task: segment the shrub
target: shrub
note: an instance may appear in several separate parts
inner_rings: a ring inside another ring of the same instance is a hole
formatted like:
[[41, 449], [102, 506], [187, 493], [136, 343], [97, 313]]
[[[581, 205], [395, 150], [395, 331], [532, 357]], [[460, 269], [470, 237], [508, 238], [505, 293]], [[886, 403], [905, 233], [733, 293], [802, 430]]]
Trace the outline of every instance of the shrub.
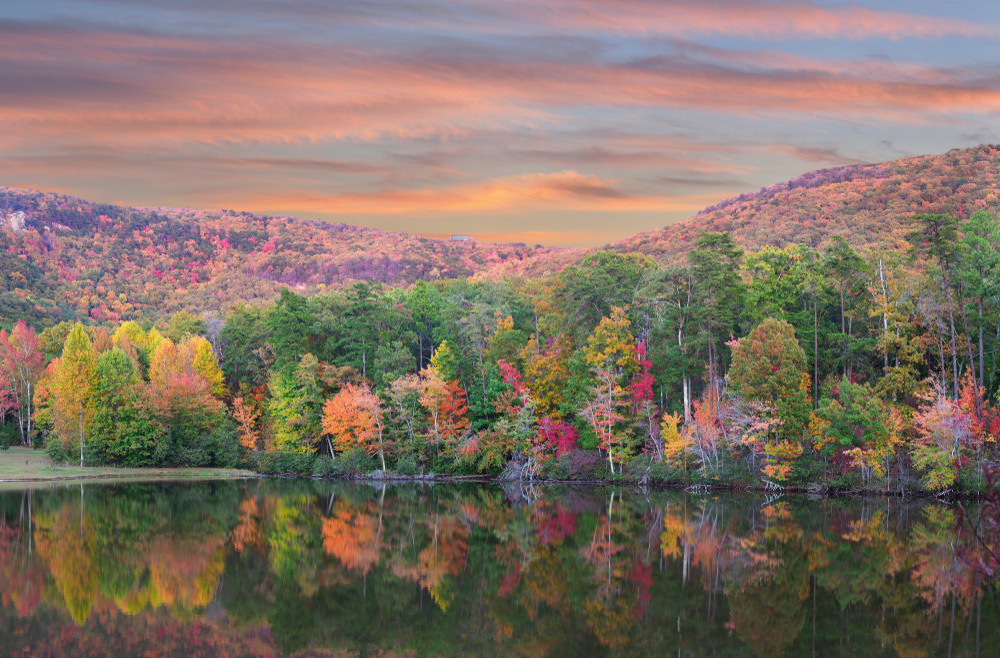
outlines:
[[341, 475], [350, 476], [363, 475], [375, 470], [376, 466], [375, 459], [363, 448], [353, 448], [341, 454], [335, 461], [340, 463], [334, 465]]
[[239, 465], [241, 452], [238, 427], [232, 419], [226, 416], [216, 427], [209, 437], [206, 449], [210, 456], [212, 465], [223, 468], [235, 468]]
[[649, 475], [653, 466], [658, 463], [649, 455], [640, 454], [628, 460], [622, 464], [621, 474], [625, 479], [637, 481]]
[[68, 452], [62, 442], [56, 437], [51, 434], [46, 442], [45, 449], [47, 457], [54, 463], [65, 463], [69, 457]]
[[683, 469], [673, 466], [666, 462], [655, 462], [649, 467], [648, 474], [650, 481], [667, 484], [681, 484], [685, 483], [687, 475]]
[[261, 454], [259, 462], [259, 471], [264, 474], [280, 475], [289, 474], [308, 475], [313, 473], [316, 455], [309, 453], [302, 453], [278, 451]]
[[312, 474], [318, 477], [333, 477], [339, 474], [337, 467], [337, 462], [333, 460], [330, 456], [325, 454], [317, 457], [314, 462]]
[[413, 455], [407, 455], [399, 458], [396, 463], [394, 469], [395, 473], [402, 475], [416, 475], [420, 470], [416, 457]]
[[575, 450], [557, 459], [547, 461], [543, 473], [549, 479], [572, 480], [600, 480], [607, 479], [611, 476], [607, 469], [607, 462], [599, 452], [593, 451]]

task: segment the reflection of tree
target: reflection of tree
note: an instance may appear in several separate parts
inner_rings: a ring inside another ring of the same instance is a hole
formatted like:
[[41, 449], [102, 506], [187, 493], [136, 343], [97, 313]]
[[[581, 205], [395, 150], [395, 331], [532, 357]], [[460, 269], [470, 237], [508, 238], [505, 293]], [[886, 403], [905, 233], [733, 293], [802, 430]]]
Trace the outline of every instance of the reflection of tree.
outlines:
[[[635, 602], [634, 595], [627, 582], [633, 564], [625, 547], [631, 529], [622, 519], [632, 520], [632, 515], [615, 514], [615, 492], [610, 497], [607, 515], [599, 519], [589, 546], [580, 549], [582, 555], [592, 569], [591, 582], [591, 594], [585, 604], [585, 613], [589, 626], [603, 645], [612, 649], [620, 648], [628, 644], [630, 631], [636, 619], [633, 610]], [[625, 541], [618, 536], [625, 534]]]
[[448, 575], [457, 575], [465, 564], [468, 547], [468, 528], [456, 517], [434, 515], [425, 522], [431, 534], [431, 541], [419, 554], [416, 564], [397, 561], [393, 566], [393, 572], [399, 577], [416, 582], [429, 591], [437, 604], [444, 612], [452, 604], [454, 594], [444, 577]]
[[[364, 654], [560, 656], [565, 655], [811, 655], [918, 655], [946, 655], [951, 642], [955, 656], [970, 655], [978, 637], [983, 648], [997, 645], [995, 586], [980, 582], [963, 564], [953, 514], [941, 505], [869, 501], [701, 497], [671, 492], [567, 490], [511, 499], [499, 488], [371, 486], [307, 481], [263, 481], [248, 487], [238, 484], [88, 488], [83, 513], [76, 489], [35, 493], [34, 514], [20, 513], [21, 496], [0, 495], [0, 579], [10, 629], [26, 614], [34, 626], [17, 626], [50, 655], [265, 655], [343, 655]], [[135, 653], [120, 642], [129, 628], [135, 635]], [[10, 645], [0, 633], [0, 656], [25, 647]], [[65, 637], [57, 640], [47, 629], [66, 627]], [[161, 630], [164, 651], [150, 649]], [[194, 644], [198, 636], [215, 651]]]
[[[87, 618], [98, 592], [98, 571], [93, 554], [93, 537], [88, 537], [82, 514], [68, 501], [56, 514], [39, 514], [36, 518], [36, 540], [39, 552], [48, 562], [53, 579], [74, 621], [81, 625]], [[77, 523], [78, 515], [81, 521]]]
[[280, 578], [291, 578], [298, 582], [304, 594], [309, 596], [315, 593], [319, 586], [316, 578], [317, 558], [314, 549], [313, 527], [316, 523], [315, 515], [310, 513], [308, 506], [310, 500], [304, 496], [278, 497], [273, 505], [273, 511], [269, 520], [268, 545], [272, 571]]
[[113, 489], [94, 489], [89, 499], [69, 496], [53, 497], [35, 517], [35, 540], [39, 555], [47, 562], [56, 590], [77, 624], [83, 624], [94, 607], [109, 602], [117, 609], [133, 615], [152, 607], [168, 606], [176, 617], [186, 619], [207, 606], [212, 599], [225, 566], [225, 531], [207, 511], [194, 505], [176, 511], [155, 497], [146, 497], [147, 489], [126, 489], [123, 496]]
[[[777, 575], [760, 582], [745, 583], [741, 588], [734, 588], [728, 592], [729, 603], [733, 623], [740, 637], [750, 645], [760, 658], [777, 658], [794, 642], [805, 622], [806, 610], [800, 593], [807, 582], [794, 576], [806, 576], [806, 569], [790, 569], [784, 564]], [[801, 571], [794, 575], [788, 571]]]
[[323, 519], [323, 547], [327, 554], [335, 556], [347, 569], [360, 571], [366, 575], [380, 560], [379, 539], [382, 531], [381, 520], [370, 515], [360, 513], [338, 502], [331, 517]]

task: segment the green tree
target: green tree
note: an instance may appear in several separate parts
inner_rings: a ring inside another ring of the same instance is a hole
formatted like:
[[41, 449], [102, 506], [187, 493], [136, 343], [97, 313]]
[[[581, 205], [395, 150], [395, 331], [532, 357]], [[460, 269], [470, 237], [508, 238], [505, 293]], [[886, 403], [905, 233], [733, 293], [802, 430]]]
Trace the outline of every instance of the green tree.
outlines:
[[[980, 386], [986, 386], [985, 374], [985, 357], [986, 349], [984, 336], [988, 323], [987, 315], [991, 314], [991, 321], [996, 322], [996, 301], [1000, 293], [1000, 227], [995, 216], [983, 209], [974, 213], [962, 227], [965, 257], [961, 263], [960, 274], [963, 287], [967, 290], [975, 308], [975, 328], [978, 334], [978, 377]], [[994, 390], [991, 382], [989, 391]]]
[[[690, 422], [692, 417], [691, 406], [693, 398], [692, 381], [697, 377], [700, 367], [692, 344], [691, 333], [693, 329], [693, 275], [691, 269], [675, 267], [648, 273], [638, 296], [638, 303], [649, 319], [649, 351], [660, 392], [666, 386], [674, 390], [680, 388], [685, 422]], [[663, 408], [669, 408], [669, 401], [664, 401]]]
[[162, 437], [164, 431], [162, 426], [154, 420], [143, 404], [143, 392], [139, 375], [134, 363], [124, 351], [116, 346], [100, 355], [96, 360], [93, 397], [91, 403], [93, 416], [91, 437], [91, 444], [96, 457], [102, 462], [138, 467], [151, 465], [156, 445]]
[[733, 359], [728, 381], [734, 391], [748, 400], [763, 403], [772, 409], [781, 422], [776, 431], [776, 439], [800, 446], [809, 422], [810, 404], [807, 387], [806, 358], [795, 336], [794, 328], [786, 321], [769, 318], [736, 343], [733, 349]]
[[415, 283], [406, 300], [406, 306], [410, 311], [413, 323], [417, 336], [417, 366], [421, 371], [425, 366], [433, 352], [433, 330], [440, 320], [440, 314], [441, 296], [439, 291], [427, 282], [420, 280]]
[[294, 452], [309, 452], [322, 435], [322, 409], [323, 399], [321, 386], [317, 377], [318, 361], [312, 354], [306, 354], [300, 360], [294, 370], [275, 370], [272, 374], [269, 383], [270, 398], [268, 409], [272, 426], [275, 445], [276, 449]]
[[926, 256], [938, 270], [940, 285], [945, 295], [950, 334], [954, 400], [958, 399], [959, 376], [956, 326], [954, 314], [955, 270], [962, 258], [965, 246], [959, 236], [959, 219], [945, 214], [930, 213], [913, 215], [911, 219], [918, 227], [910, 234], [909, 240], [913, 246], [911, 250], [912, 254]]
[[264, 312], [260, 308], [241, 304], [234, 307], [226, 319], [220, 335], [222, 350], [222, 369], [231, 390], [237, 390], [242, 386], [255, 387], [268, 381], [269, 368], [274, 362], [274, 351], [269, 341], [271, 334]]
[[693, 294], [695, 301], [693, 324], [697, 327], [699, 348], [707, 365], [708, 374], [709, 400], [714, 409], [718, 409], [720, 390], [719, 380], [722, 367], [726, 359], [726, 343], [736, 331], [737, 319], [745, 298], [746, 291], [739, 274], [743, 252], [727, 233], [702, 233], [689, 257], [693, 280]]
[[273, 346], [275, 364], [277, 368], [293, 367], [305, 352], [313, 327], [314, 317], [309, 308], [308, 300], [284, 287], [275, 306], [267, 313], [265, 322], [270, 334], [270, 341]]
[[564, 312], [568, 332], [582, 342], [605, 316], [610, 315], [613, 306], [624, 307], [632, 304], [645, 273], [657, 269], [655, 262], [647, 256], [639, 254], [621, 254], [610, 251], [601, 251], [585, 256], [579, 264], [569, 266], [559, 274], [553, 302]]
[[205, 323], [199, 318], [186, 310], [182, 310], [172, 315], [169, 320], [165, 332], [165, 336], [178, 343], [187, 336], [198, 336], [205, 333]]
[[864, 284], [867, 267], [865, 262], [853, 249], [842, 236], [834, 236], [832, 242], [826, 249], [823, 261], [823, 273], [834, 289], [839, 299], [840, 333], [835, 338], [840, 346], [840, 359], [844, 376], [850, 376], [855, 355], [853, 324], [859, 317], [857, 313], [858, 299], [864, 295]]

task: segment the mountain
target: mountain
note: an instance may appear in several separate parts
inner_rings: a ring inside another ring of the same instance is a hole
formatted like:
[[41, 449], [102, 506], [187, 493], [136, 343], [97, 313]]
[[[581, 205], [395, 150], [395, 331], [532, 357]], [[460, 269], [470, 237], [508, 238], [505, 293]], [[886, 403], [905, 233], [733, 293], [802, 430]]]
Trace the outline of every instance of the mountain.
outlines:
[[[591, 251], [508, 244], [435, 240], [398, 232], [232, 211], [125, 207], [92, 203], [65, 195], [0, 187], [0, 326], [21, 318], [43, 325], [77, 317], [109, 322], [141, 314], [152, 319], [184, 308], [193, 312], [216, 310], [240, 301], [270, 300], [286, 285], [306, 293], [373, 279], [392, 285], [407, 285], [419, 279], [432, 280], [473, 276], [542, 275], [554, 273]], [[798, 243], [820, 246], [838, 234], [856, 247], [906, 248], [912, 213], [943, 212], [965, 217], [980, 208], [1000, 212], [1000, 147], [986, 145], [937, 155], [908, 158], [881, 164], [849, 166], [820, 170], [718, 203], [685, 221], [607, 245], [616, 251], [645, 253], [665, 264], [682, 262], [702, 231], [728, 232], [747, 250]]]
[[285, 285], [307, 293], [374, 279], [391, 285], [406, 285], [419, 279], [464, 278], [503, 265], [510, 272], [542, 273], [538, 264], [550, 258], [557, 265], [571, 256], [572, 250], [526, 245], [437, 240], [396, 232], [286, 217], [259, 216], [244, 212], [159, 208], [139, 208], [90, 203], [72, 196], [0, 187], [0, 321], [4, 325], [20, 317], [42, 325], [69, 318], [89, 317], [97, 321], [117, 321], [139, 313], [152, 318], [184, 308], [194, 312], [217, 309], [235, 302], [273, 299]]
[[638, 252], [650, 255], [663, 263], [678, 263], [703, 231], [731, 233], [738, 244], [751, 251], [768, 245], [783, 246], [792, 243], [820, 246], [839, 234], [855, 247], [908, 248], [905, 237], [912, 229], [910, 218], [914, 213], [941, 212], [965, 218], [978, 209], [1000, 212], [1000, 146], [983, 145], [975, 148], [948, 151], [942, 155], [913, 157], [880, 164], [845, 166], [811, 172], [792, 180], [726, 200], [703, 210], [689, 220], [637, 235], [609, 246], [621, 253]]

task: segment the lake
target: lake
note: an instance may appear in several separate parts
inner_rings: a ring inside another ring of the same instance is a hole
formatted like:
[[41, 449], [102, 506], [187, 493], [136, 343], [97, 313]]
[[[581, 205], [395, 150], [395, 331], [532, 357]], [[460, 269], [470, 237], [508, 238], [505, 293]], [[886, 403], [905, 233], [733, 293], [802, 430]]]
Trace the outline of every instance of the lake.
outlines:
[[468, 485], [372, 484], [305, 480], [234, 480], [104, 485], [60, 484], [34, 490], [0, 492], [1, 656], [577, 656], [1000, 656], [1000, 593], [962, 561], [971, 541], [956, 530], [956, 506], [920, 501], [644, 491], [632, 487], [592, 488]]

